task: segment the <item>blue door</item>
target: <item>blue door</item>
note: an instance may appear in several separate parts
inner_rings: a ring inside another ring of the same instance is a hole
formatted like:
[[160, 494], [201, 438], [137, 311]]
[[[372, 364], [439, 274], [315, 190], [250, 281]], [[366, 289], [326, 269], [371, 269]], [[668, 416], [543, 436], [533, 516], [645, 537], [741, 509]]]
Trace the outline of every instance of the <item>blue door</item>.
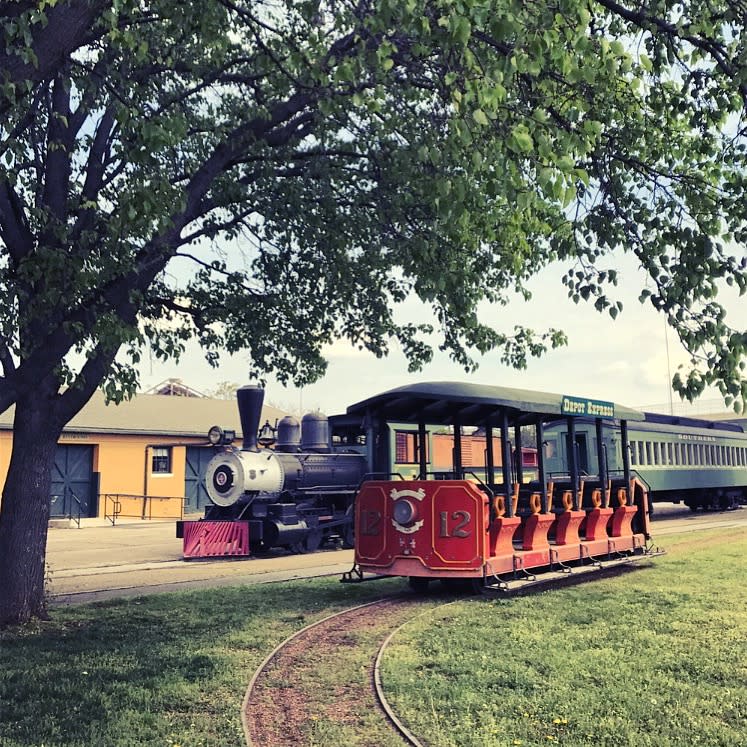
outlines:
[[203, 512], [206, 505], [210, 503], [209, 497], [205, 488], [204, 479], [207, 464], [214, 455], [215, 451], [209, 447], [201, 447], [189, 446], [186, 450], [185, 489], [185, 514]]
[[93, 460], [93, 447], [78, 445], [58, 445], [56, 449], [55, 460], [52, 472], [51, 501], [50, 516], [55, 517], [89, 517], [93, 515], [96, 508], [94, 485]]

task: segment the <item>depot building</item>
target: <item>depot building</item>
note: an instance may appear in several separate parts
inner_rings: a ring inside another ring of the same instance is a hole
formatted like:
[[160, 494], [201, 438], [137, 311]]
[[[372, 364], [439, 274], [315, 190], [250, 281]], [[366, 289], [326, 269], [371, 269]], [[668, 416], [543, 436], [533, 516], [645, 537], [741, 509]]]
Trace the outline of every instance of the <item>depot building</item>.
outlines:
[[[58, 442], [53, 470], [50, 500], [52, 518], [108, 518], [114, 522], [118, 518], [181, 518], [184, 514], [202, 513], [209, 500], [203, 484], [205, 469], [214, 451], [207, 437], [209, 429], [216, 425], [227, 431], [234, 431], [239, 447], [242, 434], [236, 401], [196, 396], [186, 386], [175, 391], [173, 386], [162, 387], [163, 393], [140, 394], [118, 405], [106, 403], [103, 393], [97, 392], [79, 414], [68, 423]], [[14, 407], [0, 415], [0, 477], [4, 483], [12, 449]], [[273, 425], [286, 414], [273, 406], [264, 405], [260, 423], [267, 421]]]

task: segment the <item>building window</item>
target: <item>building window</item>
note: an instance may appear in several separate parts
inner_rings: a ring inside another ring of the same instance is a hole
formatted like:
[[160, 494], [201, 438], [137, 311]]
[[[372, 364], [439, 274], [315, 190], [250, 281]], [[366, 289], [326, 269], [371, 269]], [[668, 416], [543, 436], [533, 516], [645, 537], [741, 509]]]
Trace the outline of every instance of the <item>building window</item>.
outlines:
[[152, 474], [170, 474], [172, 470], [171, 467], [171, 447], [154, 447], [152, 450]]

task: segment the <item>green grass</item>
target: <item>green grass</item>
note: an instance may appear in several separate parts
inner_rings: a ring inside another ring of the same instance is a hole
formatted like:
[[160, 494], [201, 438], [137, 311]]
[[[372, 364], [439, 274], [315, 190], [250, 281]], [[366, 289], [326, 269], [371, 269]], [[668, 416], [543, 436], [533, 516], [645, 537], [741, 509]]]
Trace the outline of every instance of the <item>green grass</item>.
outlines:
[[[397, 636], [384, 661], [384, 681], [390, 701], [408, 726], [430, 746], [601, 745], [738, 747], [747, 743], [747, 594], [744, 583], [747, 534], [732, 530], [666, 538], [667, 554], [648, 567], [615, 577], [511, 600], [461, 599], [432, 611], [419, 610]], [[54, 620], [0, 633], [0, 743], [5, 747], [133, 746], [138, 745], [234, 747], [243, 744], [239, 710], [252, 671], [277, 643], [297, 629], [332, 612], [378, 597], [405, 586], [398, 580], [351, 586], [328, 579], [155, 596], [54, 610]], [[308, 744], [383, 744], [374, 716], [357, 738], [346, 724], [326, 717], [321, 705], [308, 729]], [[324, 689], [343, 688], [350, 670], [365, 667], [364, 653], [339, 661], [332, 671], [298, 673]], [[372, 644], [363, 633], [350, 637], [355, 652]], [[713, 538], [728, 538], [729, 543], [712, 546]]]
[[401, 585], [397, 580], [351, 587], [332, 579], [160, 595], [54, 610], [54, 620], [0, 633], [0, 743], [5, 747], [151, 745], [191, 747], [235, 747], [243, 743], [239, 709], [252, 672], [276, 644], [296, 630], [335, 611], [376, 598]]
[[747, 535], [743, 530], [730, 530], [726, 545], [708, 544], [721, 533], [666, 537], [668, 553], [649, 567], [591, 583], [509, 600], [464, 600], [428, 613], [407, 625], [396, 637], [384, 660], [383, 677], [388, 697], [404, 722], [429, 745], [469, 747], [549, 745], [665, 747], [701, 745], [731, 747], [747, 744], [747, 595], [744, 582]]

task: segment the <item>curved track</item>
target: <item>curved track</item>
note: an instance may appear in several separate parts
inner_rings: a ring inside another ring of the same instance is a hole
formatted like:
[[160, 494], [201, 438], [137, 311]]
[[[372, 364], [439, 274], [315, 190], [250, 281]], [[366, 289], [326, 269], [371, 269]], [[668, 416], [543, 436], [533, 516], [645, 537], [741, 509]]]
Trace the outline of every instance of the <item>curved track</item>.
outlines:
[[[412, 619], [413, 606], [431, 609], [441, 603], [437, 600], [415, 597], [411, 594], [401, 594], [346, 610], [305, 627], [284, 641], [267, 657], [254, 674], [247, 690], [242, 708], [242, 721], [248, 747], [282, 747], [309, 743], [308, 727], [323, 714], [324, 718], [351, 726], [363, 725], [374, 714], [379, 721], [386, 719], [391, 729], [392, 743], [423, 747], [397, 718], [385, 699], [379, 673], [379, 666], [383, 650], [401, 625]], [[345, 671], [357, 673], [354, 682], [347, 681], [344, 685], [319, 682], [310, 671], [334, 671], [338, 662]], [[355, 666], [362, 655], [366, 665]]]

